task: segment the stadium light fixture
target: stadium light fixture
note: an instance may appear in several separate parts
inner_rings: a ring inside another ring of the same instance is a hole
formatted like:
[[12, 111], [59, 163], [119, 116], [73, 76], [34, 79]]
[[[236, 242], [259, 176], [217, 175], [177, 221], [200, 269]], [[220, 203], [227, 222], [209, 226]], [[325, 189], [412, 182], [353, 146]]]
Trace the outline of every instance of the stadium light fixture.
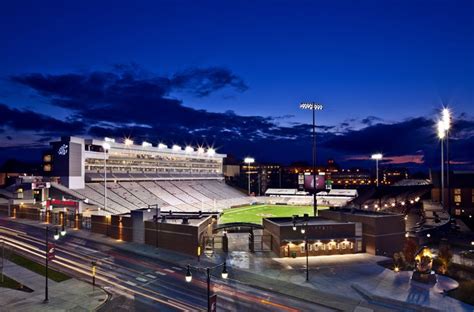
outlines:
[[384, 157], [383, 156], [381, 153], [378, 153], [371, 155], [371, 159], [376, 160], [380, 160]]
[[442, 140], [445, 138], [446, 133], [445, 122], [444, 124], [443, 120], [439, 120], [437, 126], [438, 133], [438, 137], [441, 141]]
[[133, 145], [134, 143], [134, 141], [130, 139], [128, 139], [128, 138], [124, 140], [124, 144], [128, 146]]
[[200, 147], [197, 149], [198, 154], [204, 154], [205, 152], [204, 148]]
[[168, 146], [162, 143], [159, 143], [158, 145], [158, 149], [164, 149], [168, 148]]
[[324, 105], [313, 102], [304, 102], [300, 103], [300, 109], [318, 110], [323, 110], [323, 106]]
[[188, 153], [190, 153], [194, 151], [194, 148], [190, 146], [186, 146], [185, 148], [185, 152]]
[[248, 193], [249, 197], [251, 193], [251, 187], [250, 170], [250, 164], [254, 163], [255, 161], [255, 159], [251, 157], [247, 157], [244, 159], [244, 163], [248, 164], [247, 165], [248, 184]]
[[175, 151], [180, 151], [181, 149], [181, 147], [180, 146], [175, 144], [175, 145], [172, 146], [172, 150]]
[[371, 159], [376, 161], [376, 185], [378, 189], [379, 183], [379, 173], [378, 164], [379, 160], [382, 160], [383, 156], [381, 153], [371, 154]]
[[111, 146], [109, 142], [104, 142], [102, 145], [103, 149], [106, 151], [110, 150]]
[[442, 111], [442, 119], [445, 131], [449, 131], [450, 128], [451, 116], [450, 110], [448, 108], [444, 108]]
[[115, 143], [115, 139], [107, 137], [105, 137], [104, 140], [106, 142]]
[[216, 152], [215, 153], [215, 149], [211, 148], [210, 147], [207, 151], [208, 156], [214, 156]]
[[255, 161], [255, 159], [250, 157], [246, 157], [244, 160], [244, 163], [249, 164], [254, 163]]
[[142, 143], [142, 147], [152, 147], [152, 144], [148, 142], [144, 141]]

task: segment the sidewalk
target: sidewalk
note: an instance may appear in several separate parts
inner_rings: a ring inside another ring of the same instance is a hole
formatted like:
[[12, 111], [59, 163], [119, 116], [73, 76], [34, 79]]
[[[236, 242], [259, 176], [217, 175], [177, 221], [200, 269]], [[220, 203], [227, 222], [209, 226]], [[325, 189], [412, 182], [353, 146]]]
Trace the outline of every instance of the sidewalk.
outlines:
[[93, 311], [107, 301], [107, 293], [99, 287], [94, 288], [89, 284], [73, 278], [59, 283], [50, 279], [48, 283], [49, 285], [49, 303], [43, 303], [45, 286], [45, 277], [31, 271], [6, 260], [5, 261], [4, 274], [32, 289], [32, 293], [25, 292], [6, 288], [0, 288], [0, 311], [20, 311], [24, 312], [31, 311]]

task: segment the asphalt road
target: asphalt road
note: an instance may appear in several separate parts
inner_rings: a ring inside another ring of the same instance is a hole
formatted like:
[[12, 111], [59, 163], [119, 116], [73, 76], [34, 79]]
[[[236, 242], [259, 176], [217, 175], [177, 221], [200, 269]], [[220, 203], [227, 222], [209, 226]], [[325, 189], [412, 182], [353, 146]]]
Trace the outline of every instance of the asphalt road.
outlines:
[[[96, 283], [104, 287], [117, 298], [126, 298], [122, 300], [113, 300], [101, 309], [102, 311], [121, 310], [128, 306], [127, 310], [132, 309], [138, 311], [205, 311], [207, 306], [206, 279], [204, 272], [193, 271], [193, 278], [191, 283], [185, 282], [186, 269], [163, 262], [130, 253], [102, 244], [66, 235], [55, 242], [56, 246], [56, 259], [49, 264], [77, 278], [91, 281], [92, 261], [97, 262], [96, 273]], [[284, 296], [281, 294], [262, 290], [247, 286], [231, 280], [224, 280], [220, 277], [221, 269], [217, 268], [212, 273], [212, 288], [218, 297], [217, 301], [218, 311], [332, 311], [326, 307]], [[0, 230], [4, 236], [6, 245], [12, 247], [18, 252], [34, 260], [44, 263], [45, 235], [44, 229], [7, 220], [0, 218]], [[52, 243], [53, 238], [51, 233], [50, 239]]]

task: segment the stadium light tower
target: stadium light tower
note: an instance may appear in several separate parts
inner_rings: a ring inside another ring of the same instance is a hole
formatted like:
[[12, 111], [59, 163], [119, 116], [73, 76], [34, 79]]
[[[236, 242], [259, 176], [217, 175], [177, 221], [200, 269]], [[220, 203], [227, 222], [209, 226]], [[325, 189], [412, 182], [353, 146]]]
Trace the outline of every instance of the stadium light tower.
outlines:
[[441, 152], [441, 189], [440, 187], [441, 193], [441, 204], [444, 209], [445, 207], [445, 202], [444, 181], [444, 142], [446, 135], [445, 124], [443, 120], [439, 120], [437, 125], [438, 135], [439, 140], [440, 138]]
[[248, 183], [248, 195], [250, 196], [251, 191], [250, 188], [250, 164], [251, 164], [255, 162], [255, 159], [250, 157], [246, 157], [243, 162], [247, 164]]
[[379, 173], [378, 164], [379, 160], [382, 160], [383, 156], [381, 153], [378, 153], [371, 155], [371, 159], [376, 161], [376, 185], [378, 189], [379, 183]]
[[313, 210], [314, 216], [318, 216], [317, 200], [316, 193], [317, 189], [316, 180], [316, 136], [315, 113], [315, 111], [318, 110], [320, 111], [323, 110], [323, 105], [313, 102], [304, 102], [300, 104], [300, 109], [307, 110], [307, 109], [312, 110], [312, 157], [313, 179]]
[[449, 109], [445, 107], [442, 111], [442, 120], [445, 133], [446, 151], [446, 171], [447, 173], [446, 178], [448, 193], [448, 198], [447, 202], [448, 206], [448, 212], [451, 219], [451, 200], [450, 179], [450, 168], [449, 147], [449, 132], [451, 125], [451, 113]]
[[107, 153], [109, 149], [110, 151], [111, 146], [109, 142], [105, 141], [102, 145], [104, 153], [104, 211], [106, 211], [107, 205]]

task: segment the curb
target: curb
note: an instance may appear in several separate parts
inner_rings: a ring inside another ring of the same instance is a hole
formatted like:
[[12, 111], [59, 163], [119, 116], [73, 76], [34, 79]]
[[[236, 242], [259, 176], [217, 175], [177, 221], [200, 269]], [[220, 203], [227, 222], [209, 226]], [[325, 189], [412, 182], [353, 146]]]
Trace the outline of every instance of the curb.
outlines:
[[413, 303], [409, 303], [402, 301], [394, 299], [388, 298], [373, 294], [359, 285], [355, 284], [351, 284], [351, 287], [365, 299], [371, 303], [382, 305], [391, 308], [400, 309], [403, 311], [415, 311], [426, 312], [424, 311], [435, 312], [439, 310], [428, 307], [423, 306]]

